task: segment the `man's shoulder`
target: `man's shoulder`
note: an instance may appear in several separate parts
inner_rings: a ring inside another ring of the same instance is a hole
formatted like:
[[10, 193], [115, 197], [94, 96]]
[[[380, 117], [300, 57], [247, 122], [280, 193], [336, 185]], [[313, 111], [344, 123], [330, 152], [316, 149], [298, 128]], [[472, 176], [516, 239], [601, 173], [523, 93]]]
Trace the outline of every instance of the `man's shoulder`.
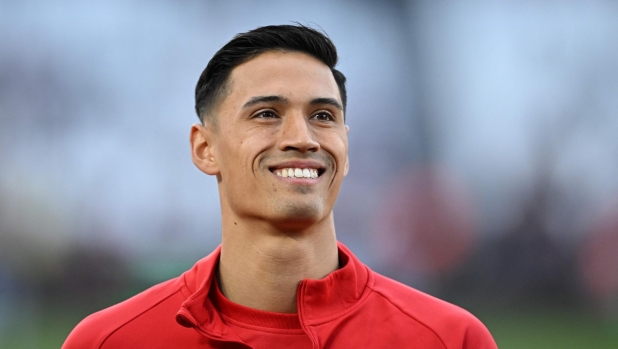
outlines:
[[166, 301], [172, 299], [172, 306], [176, 306], [176, 311], [178, 310], [182, 301], [185, 297], [181, 294], [184, 283], [181, 276], [158, 284], [122, 302], [92, 314], [84, 319], [75, 327], [66, 340], [62, 348], [64, 349], [83, 348], [100, 348], [106, 341], [109, 337], [120, 329], [138, 318], [162, 311], [167, 311], [159, 308], [165, 307]]
[[471, 344], [465, 348], [496, 348], [495, 343], [486, 327], [473, 315], [465, 309], [432, 296], [377, 273], [373, 272], [374, 280], [372, 290], [398, 310], [401, 315], [435, 333], [446, 346], [450, 348], [449, 342], [466, 343]]

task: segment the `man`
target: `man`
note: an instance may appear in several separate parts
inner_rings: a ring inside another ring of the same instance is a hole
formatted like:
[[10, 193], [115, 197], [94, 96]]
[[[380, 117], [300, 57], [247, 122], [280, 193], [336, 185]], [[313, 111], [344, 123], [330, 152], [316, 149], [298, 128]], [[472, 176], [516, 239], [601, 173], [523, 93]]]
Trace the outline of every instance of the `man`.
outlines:
[[334, 68], [337, 61], [336, 49], [328, 38], [310, 27], [285, 25], [263, 27], [237, 36], [217, 52], [201, 75], [196, 88], [196, 109], [202, 123], [192, 127], [190, 138], [193, 162], [202, 171], [217, 178], [222, 213], [222, 245], [179, 277], [153, 287], [124, 302], [89, 316], [73, 330], [62, 348], [438, 348], [497, 348], [485, 326], [466, 311], [391, 280], [368, 269], [345, 247], [336, 241], [333, 211], [341, 183], [348, 170], [348, 128], [345, 124], [346, 95], [344, 75]]

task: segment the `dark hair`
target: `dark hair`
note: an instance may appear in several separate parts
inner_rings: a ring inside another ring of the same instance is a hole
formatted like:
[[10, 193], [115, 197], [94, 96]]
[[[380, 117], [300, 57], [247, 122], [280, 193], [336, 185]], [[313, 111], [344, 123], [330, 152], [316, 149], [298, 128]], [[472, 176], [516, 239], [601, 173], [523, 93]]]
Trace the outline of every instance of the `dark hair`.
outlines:
[[210, 114], [212, 110], [225, 94], [228, 80], [232, 70], [239, 65], [248, 61], [261, 53], [279, 50], [306, 53], [316, 58], [329, 67], [336, 81], [345, 111], [347, 99], [345, 85], [346, 79], [344, 75], [334, 68], [338, 60], [336, 48], [330, 39], [324, 34], [312, 28], [302, 25], [289, 25], [265, 26], [237, 35], [214, 55], [202, 73], [197, 83], [195, 93], [195, 108], [200, 121], [204, 122], [204, 115]]

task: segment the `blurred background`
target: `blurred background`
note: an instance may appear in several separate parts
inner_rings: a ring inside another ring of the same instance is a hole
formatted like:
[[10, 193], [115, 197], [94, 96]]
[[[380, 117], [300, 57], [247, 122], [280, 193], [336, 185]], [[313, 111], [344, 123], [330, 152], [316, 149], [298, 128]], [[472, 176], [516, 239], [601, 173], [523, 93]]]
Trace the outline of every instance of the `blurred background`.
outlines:
[[184, 271], [220, 243], [220, 214], [216, 181], [198, 171], [190, 160], [188, 137], [190, 127], [195, 121], [193, 92], [196, 81], [212, 55], [235, 34], [263, 25], [299, 22], [324, 29], [337, 45], [340, 56], [339, 68], [348, 78], [351, 170], [343, 185], [335, 211], [338, 237], [374, 270], [470, 310], [486, 324], [501, 348], [618, 348], [618, 2], [597, 0], [577, 1], [252, 1], [30, 1], [0, 0], [0, 348], [58, 348], [81, 318]]

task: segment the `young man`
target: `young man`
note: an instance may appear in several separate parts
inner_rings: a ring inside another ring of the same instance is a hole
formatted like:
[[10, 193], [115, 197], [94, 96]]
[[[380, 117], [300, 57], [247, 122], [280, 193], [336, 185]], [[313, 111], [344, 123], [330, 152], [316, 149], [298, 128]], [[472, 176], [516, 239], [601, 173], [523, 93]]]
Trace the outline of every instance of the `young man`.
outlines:
[[124, 302], [89, 316], [73, 330], [62, 348], [443, 348], [494, 349], [496, 345], [486, 328], [466, 311], [391, 280], [368, 269], [345, 247], [336, 241], [333, 211], [341, 183], [348, 170], [348, 128], [345, 124], [346, 93], [344, 75], [334, 68], [337, 61], [336, 48], [326, 36], [308, 27], [283, 25], [263, 27], [237, 36], [216, 53], [200, 77], [196, 89], [196, 109], [202, 124], [192, 126], [190, 138], [193, 162], [202, 171], [217, 178], [222, 214], [222, 245], [179, 277], [153, 287]]

